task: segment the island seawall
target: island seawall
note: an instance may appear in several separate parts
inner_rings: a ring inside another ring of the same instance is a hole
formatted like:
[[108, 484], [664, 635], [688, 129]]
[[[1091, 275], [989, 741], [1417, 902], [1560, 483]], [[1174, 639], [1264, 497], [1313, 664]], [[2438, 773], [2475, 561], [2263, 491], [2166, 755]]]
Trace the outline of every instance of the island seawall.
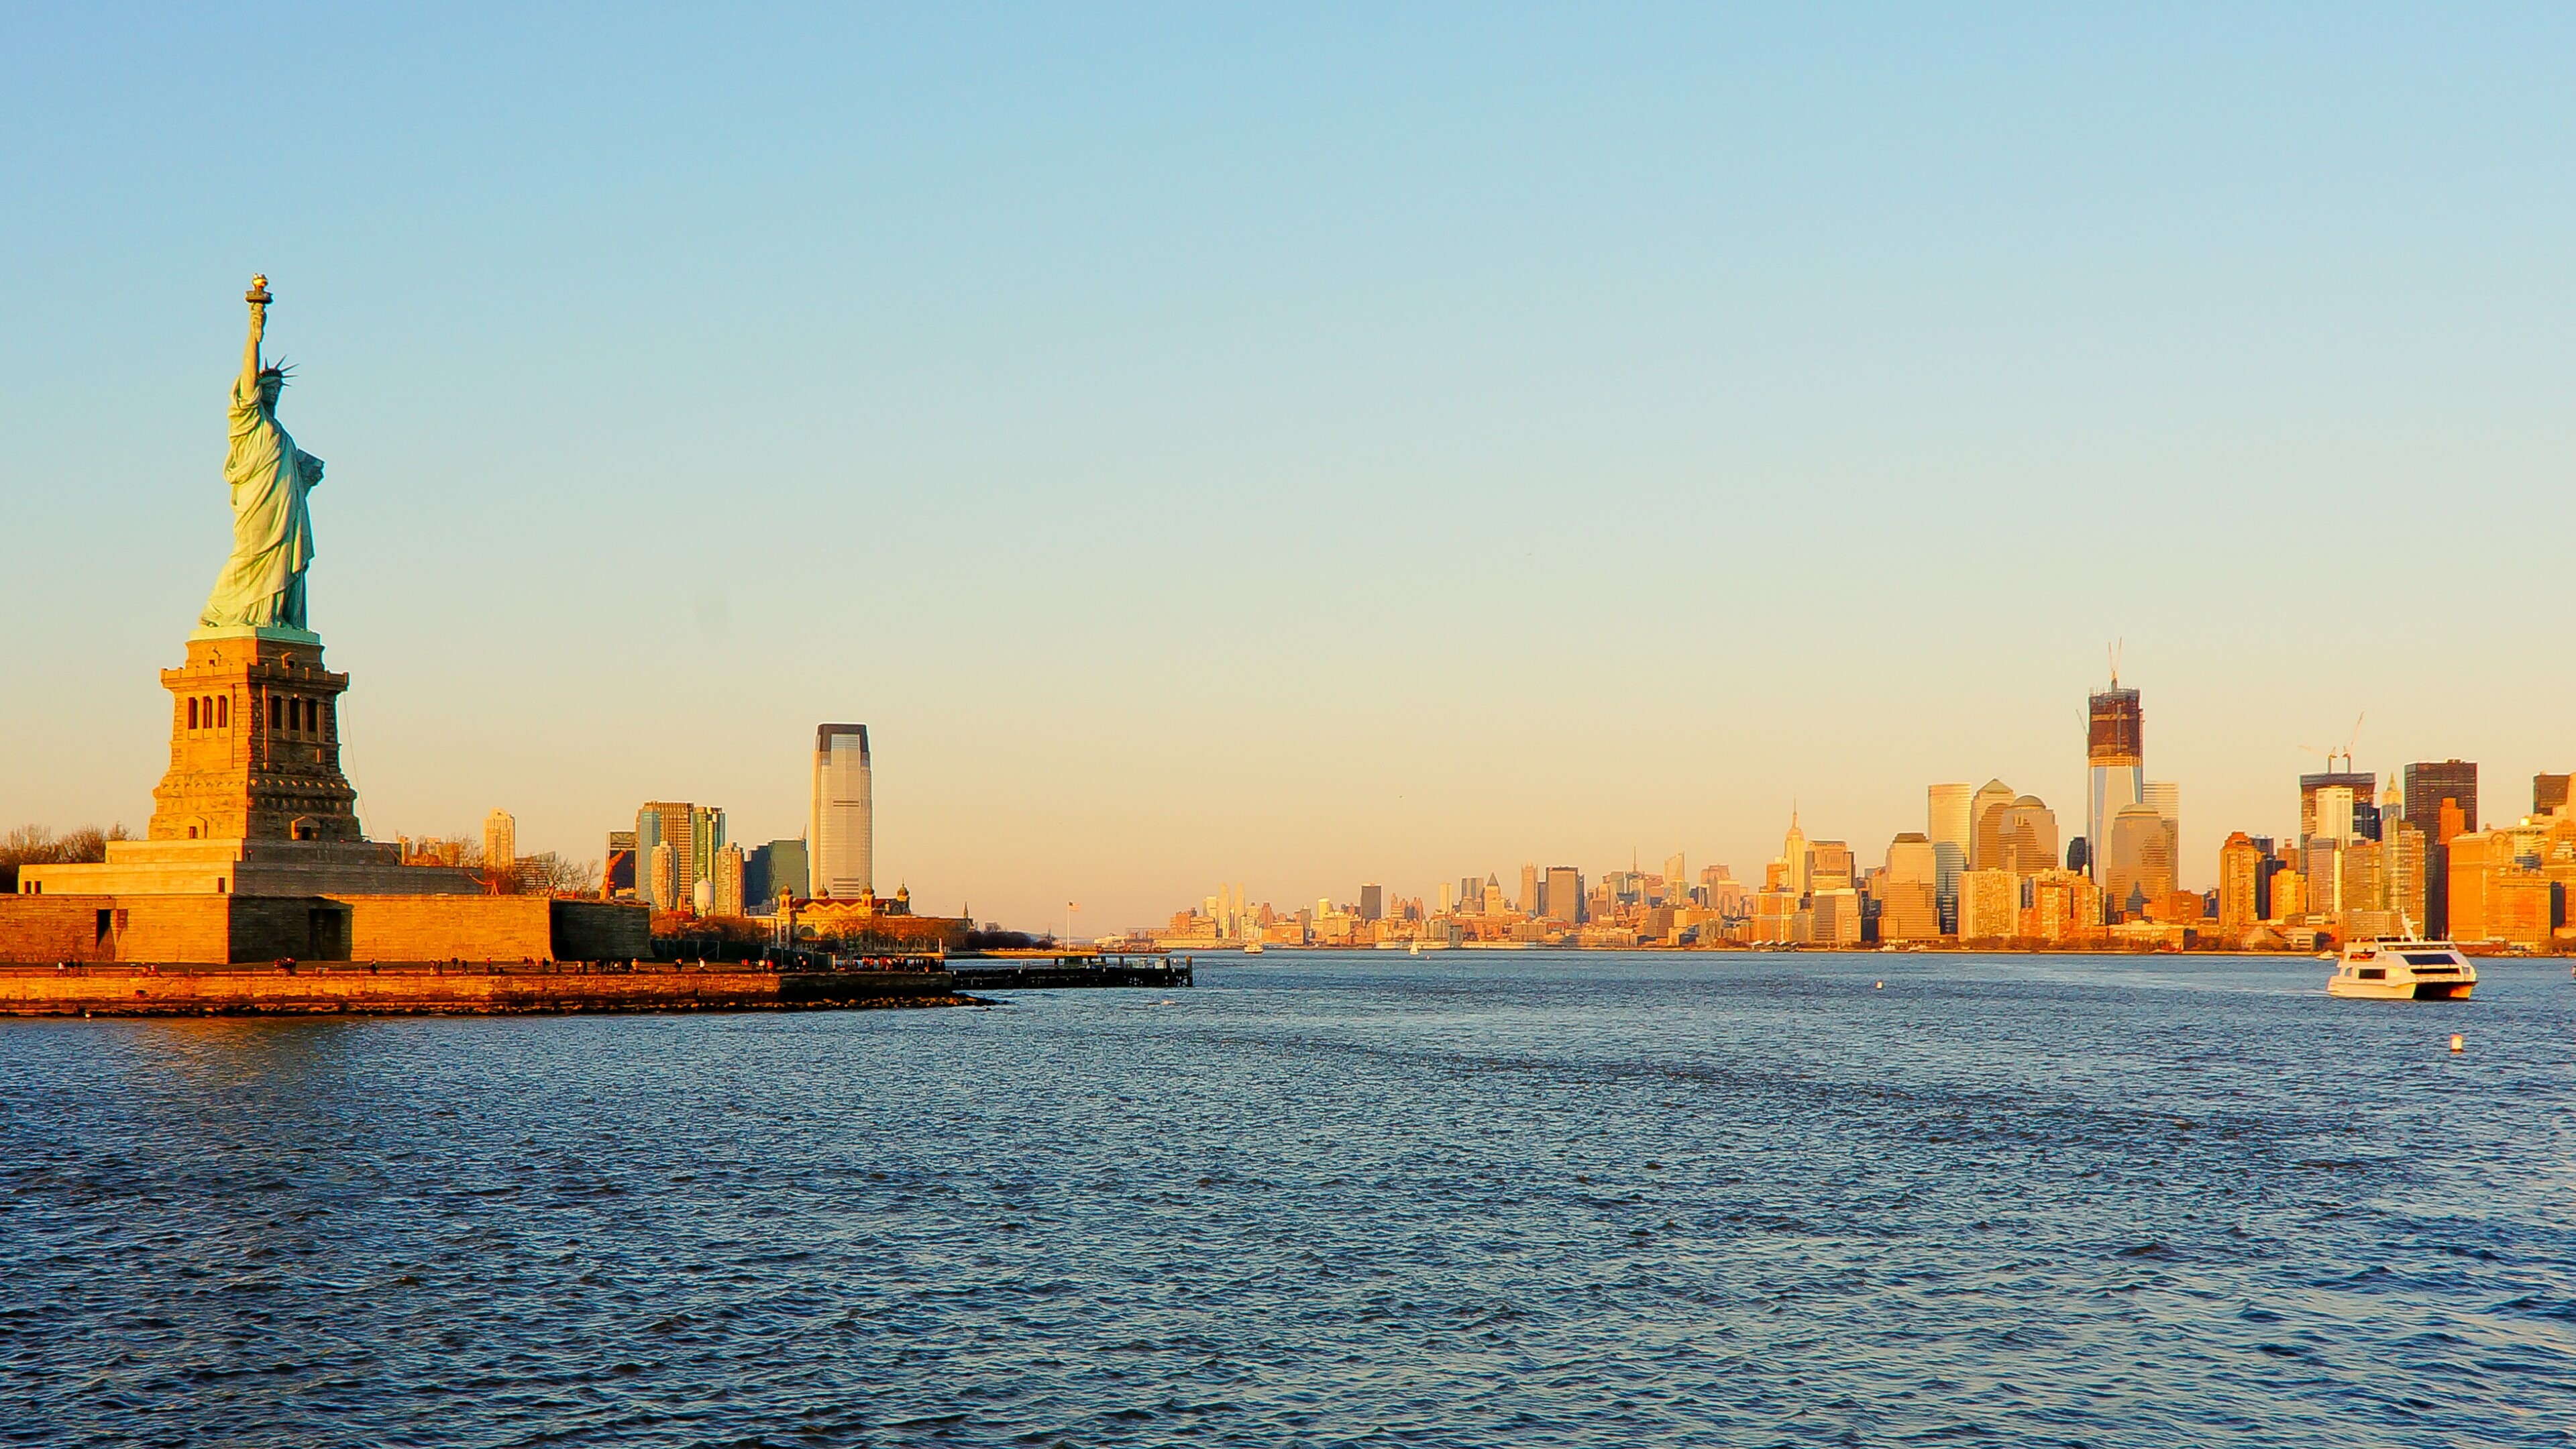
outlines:
[[486, 1014], [700, 1010], [783, 1010], [976, 1005], [958, 992], [947, 970], [786, 972], [726, 964], [619, 963], [500, 966], [417, 963], [362, 965], [339, 963], [243, 967], [70, 964], [52, 967], [0, 967], [0, 1015], [411, 1014]]

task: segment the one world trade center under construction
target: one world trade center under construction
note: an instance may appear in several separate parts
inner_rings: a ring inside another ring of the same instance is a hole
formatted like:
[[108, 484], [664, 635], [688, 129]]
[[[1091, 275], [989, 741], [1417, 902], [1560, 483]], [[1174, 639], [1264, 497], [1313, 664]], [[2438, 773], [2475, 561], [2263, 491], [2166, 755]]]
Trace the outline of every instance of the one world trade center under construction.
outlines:
[[2089, 695], [2087, 841], [2089, 874], [2097, 884], [2104, 882], [2111, 826], [2123, 807], [2145, 802], [2142, 733], [2142, 710], [2139, 691], [2119, 687], [2115, 668], [2109, 689]]

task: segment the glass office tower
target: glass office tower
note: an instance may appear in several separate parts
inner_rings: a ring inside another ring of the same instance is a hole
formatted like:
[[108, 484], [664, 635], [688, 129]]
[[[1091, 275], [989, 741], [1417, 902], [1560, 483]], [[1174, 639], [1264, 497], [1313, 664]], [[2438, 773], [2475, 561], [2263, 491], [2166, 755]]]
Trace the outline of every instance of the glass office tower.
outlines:
[[817, 896], [855, 898], [872, 891], [872, 791], [870, 753], [866, 728], [863, 724], [824, 724], [818, 727], [813, 773], [810, 825], [812, 887]]

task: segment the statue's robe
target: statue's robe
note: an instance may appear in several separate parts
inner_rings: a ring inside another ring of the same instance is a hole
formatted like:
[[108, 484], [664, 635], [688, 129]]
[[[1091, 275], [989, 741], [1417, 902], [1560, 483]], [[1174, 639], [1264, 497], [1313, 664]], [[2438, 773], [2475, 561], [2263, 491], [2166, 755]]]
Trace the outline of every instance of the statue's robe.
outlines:
[[306, 495], [322, 478], [323, 461], [300, 451], [261, 401], [255, 380], [246, 378], [235, 384], [229, 412], [230, 446], [223, 473], [230, 486], [236, 529], [232, 554], [218, 578], [199, 622], [209, 628], [273, 625], [307, 628], [303, 576], [315, 552]]

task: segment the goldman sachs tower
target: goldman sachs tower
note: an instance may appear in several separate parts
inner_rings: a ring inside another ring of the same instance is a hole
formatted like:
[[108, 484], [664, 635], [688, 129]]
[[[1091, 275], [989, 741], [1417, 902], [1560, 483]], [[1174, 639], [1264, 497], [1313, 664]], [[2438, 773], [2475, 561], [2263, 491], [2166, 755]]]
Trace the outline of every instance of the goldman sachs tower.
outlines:
[[2142, 712], [2139, 691], [2119, 687], [2115, 666], [2110, 688], [2089, 695], [2087, 840], [2088, 872], [2097, 885], [2105, 880], [2112, 824], [2124, 806], [2146, 803], [2142, 738]]
[[827, 723], [818, 727], [814, 761], [810, 812], [811, 884], [815, 895], [840, 899], [855, 899], [872, 891], [872, 789], [869, 747], [865, 725]]

